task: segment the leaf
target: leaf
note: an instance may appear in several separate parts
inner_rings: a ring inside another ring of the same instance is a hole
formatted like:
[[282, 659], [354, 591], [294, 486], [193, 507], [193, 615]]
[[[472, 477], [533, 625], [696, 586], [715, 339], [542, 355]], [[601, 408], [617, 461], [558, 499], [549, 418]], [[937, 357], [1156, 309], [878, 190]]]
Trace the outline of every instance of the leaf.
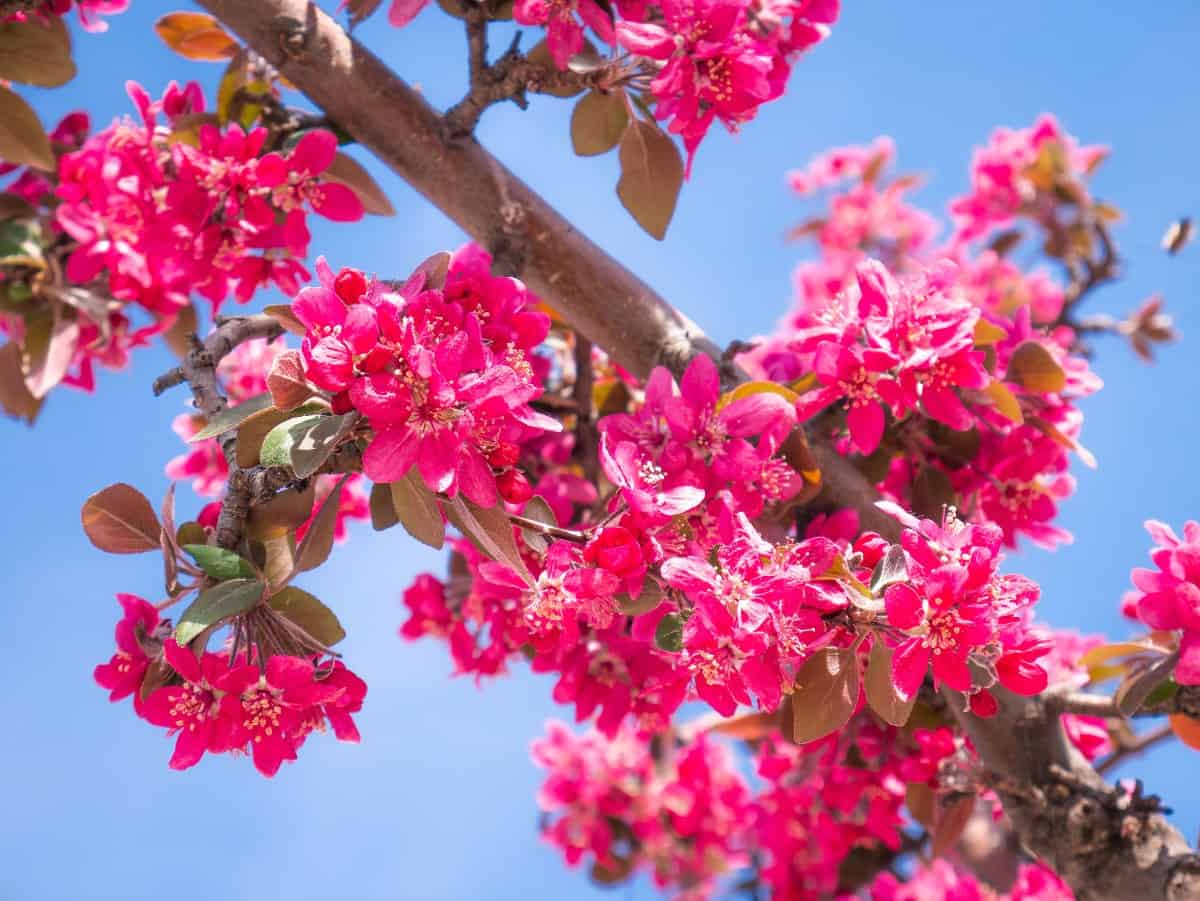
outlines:
[[235, 579], [254, 578], [256, 573], [252, 565], [235, 552], [222, 548], [205, 544], [189, 544], [181, 546], [206, 574], [221, 582]]
[[191, 338], [196, 334], [198, 326], [198, 320], [194, 305], [190, 303], [179, 311], [170, 327], [164, 334], [164, 339], [170, 349], [178, 358], [182, 359], [186, 357], [192, 346]]
[[279, 493], [265, 504], [256, 504], [251, 507], [246, 523], [246, 532], [249, 537], [265, 542], [288, 535], [309, 519], [312, 515], [315, 498], [315, 483], [311, 482], [303, 491], [291, 489]]
[[937, 805], [935, 809], [935, 822], [931, 839], [931, 855], [936, 858], [943, 856], [954, 849], [975, 808], [976, 798], [975, 794], [967, 794], [960, 797], [948, 805]]
[[260, 542], [263, 552], [262, 571], [269, 589], [277, 590], [286, 585], [295, 572], [295, 550], [293, 536], [288, 533], [274, 535]]
[[350, 28], [352, 29], [373, 14], [381, 4], [383, 0], [346, 0], [344, 5], [348, 15]]
[[304, 431], [293, 445], [291, 455], [293, 469], [299, 478], [308, 478], [316, 473], [335, 451], [344, 438], [352, 431], [359, 419], [359, 414], [356, 410], [345, 414], [324, 416], [311, 428]]
[[975, 347], [983, 347], [993, 345], [1007, 337], [1007, 331], [982, 317], [977, 322], [973, 333]]
[[0, 347], [0, 407], [10, 416], [32, 425], [44, 401], [31, 394], [26, 386], [21, 363], [22, 357], [20, 345], [15, 342], [10, 342]]
[[1009, 361], [1006, 379], [1015, 382], [1028, 390], [1040, 393], [1060, 393], [1066, 386], [1066, 374], [1048, 350], [1037, 341], [1029, 340], [1020, 344], [1014, 351]]
[[[542, 39], [526, 55], [527, 60], [550, 72], [557, 71], [557, 67], [549, 50], [546, 40]], [[581, 93], [586, 88], [581, 84], [556, 84], [549, 86], [541, 92], [560, 98], [571, 98]]]
[[42, 232], [40, 225], [37, 221], [29, 219], [10, 219], [0, 223], [0, 264], [45, 268]]
[[864, 682], [864, 686], [867, 702], [873, 711], [886, 722], [894, 726], [901, 727], [907, 723], [916, 700], [916, 693], [906, 700], [897, 692], [892, 676], [892, 665], [893, 651], [883, 641], [881, 637], [876, 636], [871, 646]]
[[326, 647], [331, 647], [345, 638], [346, 634], [336, 615], [316, 597], [294, 586], [289, 586], [269, 598], [268, 604], [278, 612]]
[[1019, 425], [1023, 423], [1024, 419], [1020, 404], [1016, 397], [1001, 380], [992, 380], [983, 391], [993, 402], [999, 412], [1015, 424]]
[[1018, 245], [1023, 237], [1021, 233], [1018, 229], [1012, 229], [1001, 232], [989, 243], [988, 248], [1000, 257], [1004, 257]]
[[799, 744], [814, 741], [843, 727], [856, 709], [860, 692], [860, 682], [856, 652], [850, 648], [824, 647], [813, 653], [799, 668], [794, 691], [791, 696], [792, 710], [792, 740]]
[[778, 728], [778, 717], [776, 713], [769, 713], [757, 711], [725, 719], [715, 724], [707, 731], [746, 741], [758, 740], [776, 732]]
[[138, 700], [144, 701], [155, 691], [170, 684], [176, 675], [174, 671], [166, 661], [164, 657], [157, 657], [150, 661], [138, 690]]
[[936, 799], [932, 790], [929, 785], [923, 782], [911, 782], [906, 784], [905, 804], [915, 821], [930, 831], [934, 827]]
[[238, 52], [233, 55], [218, 85], [216, 114], [219, 123], [223, 125], [234, 120], [245, 129], [250, 129], [263, 114], [264, 103], [254, 98], [266, 98], [272, 96], [272, 87], [269, 82], [255, 77], [249, 65], [246, 50], [239, 48]]
[[202, 592], [182, 614], [175, 630], [175, 640], [181, 645], [186, 645], [207, 629], [227, 619], [246, 612], [259, 604], [265, 587], [260, 581], [249, 579], [236, 579], [220, 583]]
[[642, 590], [636, 598], [624, 593], [617, 596], [616, 600], [621, 613], [628, 616], [638, 616], [656, 609], [662, 602], [664, 594], [661, 587], [654, 579], [646, 578], [643, 583]]
[[79, 344], [80, 328], [78, 321], [62, 319], [60, 307], [55, 306], [53, 325], [44, 354], [40, 354], [27, 373], [25, 380], [28, 390], [34, 397], [42, 398], [63, 379], [70, 367]]
[[1067, 436], [1056, 427], [1040, 417], [1031, 416], [1027, 419], [1030, 425], [1042, 432], [1062, 446], [1075, 452], [1082, 463], [1092, 469], [1097, 468], [1097, 461], [1094, 455], [1085, 447], [1077, 441]]
[[24, 21], [12, 21], [0, 23], [0, 79], [14, 81], [41, 87], [56, 87], [68, 83], [75, 75], [77, 70], [71, 55], [71, 44], [69, 32], [63, 20], [56, 15], [44, 20], [32, 16]]
[[1184, 714], [1173, 714], [1168, 717], [1170, 726], [1175, 735], [1187, 746], [1200, 751], [1200, 721]]
[[254, 396], [234, 407], [227, 407], [208, 419], [206, 426], [189, 439], [189, 443], [197, 443], [220, 435], [235, 428], [252, 415], [272, 407], [272, 396], [267, 392]]
[[490, 508], [482, 508], [460, 494], [445, 503], [444, 509], [448, 518], [480, 551], [490, 558], [507, 565], [515, 571], [529, 584], [533, 584], [533, 579], [516, 546], [511, 523], [502, 507], [498, 505]]
[[674, 212], [683, 181], [684, 165], [678, 149], [674, 142], [656, 126], [641, 119], [632, 119], [620, 143], [620, 157], [621, 174], [617, 186], [617, 194], [623, 205], [643, 229], [658, 240], [663, 239]]
[[799, 395], [786, 386], [771, 381], [753, 381], [741, 384], [732, 390], [721, 395], [718, 400], [716, 410], [720, 411], [735, 401], [760, 393], [771, 393], [779, 395], [793, 405], [799, 398]]
[[341, 495], [347, 476], [343, 476], [325, 499], [297, 549], [295, 557], [295, 572], [303, 572], [317, 568], [328, 558], [332, 550]]
[[400, 521], [394, 505], [390, 485], [383, 483], [375, 483], [370, 493], [369, 506], [373, 530], [382, 531], [392, 527]]
[[391, 483], [389, 487], [393, 508], [399, 521], [410, 535], [428, 546], [439, 549], [444, 545], [445, 524], [436, 498], [419, 477], [415, 469], [410, 469], [404, 477]]
[[171, 125], [171, 129], [167, 137], [168, 145], [184, 143], [195, 147], [199, 147], [199, 131], [202, 126], [207, 125], [218, 127], [222, 124], [218, 116], [214, 113], [202, 112], [186, 113], [174, 119]]
[[322, 174], [322, 178], [344, 185], [352, 190], [362, 203], [366, 213], [381, 216], [395, 216], [395, 210], [383, 191], [368, 172], [357, 160], [342, 152], [338, 152], [332, 163]]
[[944, 506], [955, 504], [956, 494], [948, 475], [935, 467], [927, 466], [922, 468], [913, 481], [912, 490], [912, 502], [913, 512], [921, 517], [940, 521]]
[[[278, 304], [264, 307], [263, 313], [273, 318], [287, 331], [300, 337], [305, 337], [307, 333], [306, 328], [295, 315], [290, 304]], [[299, 357], [298, 351], [293, 350], [285, 353], [295, 354]], [[300, 366], [301, 377], [303, 375], [303, 366], [301, 361]]]
[[259, 463], [261, 449], [266, 436], [277, 426], [284, 422], [296, 418], [293, 412], [280, 410], [271, 406], [250, 415], [237, 426], [236, 462], [241, 468], [249, 468]]
[[29, 166], [47, 171], [56, 171], [57, 163], [49, 139], [35, 112], [23, 99], [6, 87], [0, 84], [0, 158], [10, 164]]
[[429, 256], [416, 267], [412, 274], [423, 273], [425, 278], [424, 286], [425, 290], [440, 290], [444, 288], [452, 255], [445, 251], [441, 251]]
[[169, 48], [187, 59], [205, 61], [218, 61], [234, 55], [238, 49], [238, 43], [227, 34], [215, 18], [202, 13], [188, 12], [174, 12], [161, 17], [154, 26], [156, 32]]
[[605, 153], [618, 145], [629, 123], [629, 113], [624, 90], [617, 89], [611, 92], [592, 90], [578, 101], [573, 110], [570, 129], [574, 152], [580, 156], [592, 156]]
[[148, 499], [133, 487], [124, 483], [116, 483], [105, 488], [89, 497], [84, 503], [81, 514], [83, 529], [95, 547], [108, 552], [126, 554], [159, 550], [161, 529], [157, 516]]
[[1128, 718], [1139, 709], [1153, 691], [1169, 678], [1179, 660], [1180, 652], [1176, 651], [1168, 655], [1136, 666], [1121, 682], [1114, 693], [1114, 701], [1121, 715]]
[[188, 521], [183, 523], [179, 526], [175, 536], [175, 544], [181, 547], [186, 544], [203, 544], [207, 539], [207, 533], [202, 525], [194, 521]]
[[903, 550], [899, 545], [893, 545], [878, 563], [872, 573], [869, 586], [874, 596], [880, 596], [887, 587], [894, 584], [908, 581], [907, 559]]
[[306, 381], [304, 363], [298, 350], [288, 350], [276, 357], [267, 376], [267, 386], [276, 408], [283, 410], [292, 410], [299, 406], [315, 394], [315, 389]]
[[1161, 656], [1169, 653], [1165, 649], [1149, 641], [1137, 641], [1106, 644], [1092, 648], [1084, 653], [1079, 660], [1079, 665], [1088, 669], [1116, 658], [1126, 657], [1138, 654], [1149, 653]]
[[657, 647], [665, 652], [678, 653], [683, 649], [683, 620], [679, 613], [671, 612], [663, 616], [656, 626], [654, 640]]

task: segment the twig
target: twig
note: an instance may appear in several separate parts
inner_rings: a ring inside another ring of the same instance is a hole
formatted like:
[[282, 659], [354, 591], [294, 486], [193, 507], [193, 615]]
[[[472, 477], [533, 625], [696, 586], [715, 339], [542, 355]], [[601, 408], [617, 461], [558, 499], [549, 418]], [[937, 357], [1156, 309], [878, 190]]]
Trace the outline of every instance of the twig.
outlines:
[[1101, 775], [1105, 775], [1122, 762], [1132, 757], [1143, 753], [1160, 742], [1174, 735], [1171, 725], [1167, 723], [1141, 735], [1132, 743], [1119, 747], [1107, 757], [1096, 765], [1096, 772]]

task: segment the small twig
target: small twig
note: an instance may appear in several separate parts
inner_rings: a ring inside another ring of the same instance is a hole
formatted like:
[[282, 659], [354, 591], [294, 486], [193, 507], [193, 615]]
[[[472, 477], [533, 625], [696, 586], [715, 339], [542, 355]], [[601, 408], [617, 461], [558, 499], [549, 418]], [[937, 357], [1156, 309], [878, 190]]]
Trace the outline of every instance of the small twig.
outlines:
[[581, 531], [567, 529], [516, 514], [509, 513], [508, 516], [510, 521], [522, 528], [549, 536], [579, 543], [587, 543], [588, 535]]
[[1171, 725], [1167, 723], [1137, 737], [1134, 742], [1119, 747], [1095, 766], [1096, 772], [1101, 775], [1105, 775], [1122, 762], [1145, 752], [1158, 743], [1174, 735]]
[[592, 342], [580, 332], [576, 331], [574, 353], [575, 381], [572, 392], [576, 410], [576, 424], [575, 428], [576, 448], [586, 479], [594, 484], [599, 480], [599, 438], [593, 415], [593, 391]]

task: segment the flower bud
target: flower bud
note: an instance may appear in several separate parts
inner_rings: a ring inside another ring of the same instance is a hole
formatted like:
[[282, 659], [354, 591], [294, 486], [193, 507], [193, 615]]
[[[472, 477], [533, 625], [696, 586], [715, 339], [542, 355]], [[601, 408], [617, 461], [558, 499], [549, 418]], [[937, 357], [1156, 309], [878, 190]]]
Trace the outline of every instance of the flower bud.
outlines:
[[504, 500], [515, 505], [525, 504], [533, 495], [533, 489], [524, 473], [517, 469], [511, 468], [499, 474], [496, 479], [497, 489]]
[[629, 530], [621, 526], [611, 526], [600, 531], [584, 548], [584, 558], [589, 562], [618, 576], [625, 577], [638, 572], [644, 565], [642, 550], [635, 537]]
[[349, 268], [343, 268], [336, 277], [334, 284], [334, 291], [341, 300], [348, 305], [358, 302], [367, 289], [367, 279], [361, 271]]

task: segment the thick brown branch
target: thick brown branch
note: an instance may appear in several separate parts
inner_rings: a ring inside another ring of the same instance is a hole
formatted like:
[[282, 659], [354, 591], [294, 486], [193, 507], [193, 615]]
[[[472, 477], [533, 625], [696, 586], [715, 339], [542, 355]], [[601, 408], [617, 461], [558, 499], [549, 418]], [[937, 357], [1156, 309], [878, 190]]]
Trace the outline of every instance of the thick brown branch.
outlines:
[[642, 378], [658, 363], [680, 374], [697, 351], [719, 358], [720, 351], [697, 326], [586, 237], [471, 138], [451, 140], [443, 120], [428, 103], [315, 5], [301, 0], [199, 0], [201, 4], [274, 65], [329, 116], [480, 243], [490, 246], [504, 233], [501, 211], [514, 205], [522, 208], [527, 248], [520, 277], [623, 366]]

